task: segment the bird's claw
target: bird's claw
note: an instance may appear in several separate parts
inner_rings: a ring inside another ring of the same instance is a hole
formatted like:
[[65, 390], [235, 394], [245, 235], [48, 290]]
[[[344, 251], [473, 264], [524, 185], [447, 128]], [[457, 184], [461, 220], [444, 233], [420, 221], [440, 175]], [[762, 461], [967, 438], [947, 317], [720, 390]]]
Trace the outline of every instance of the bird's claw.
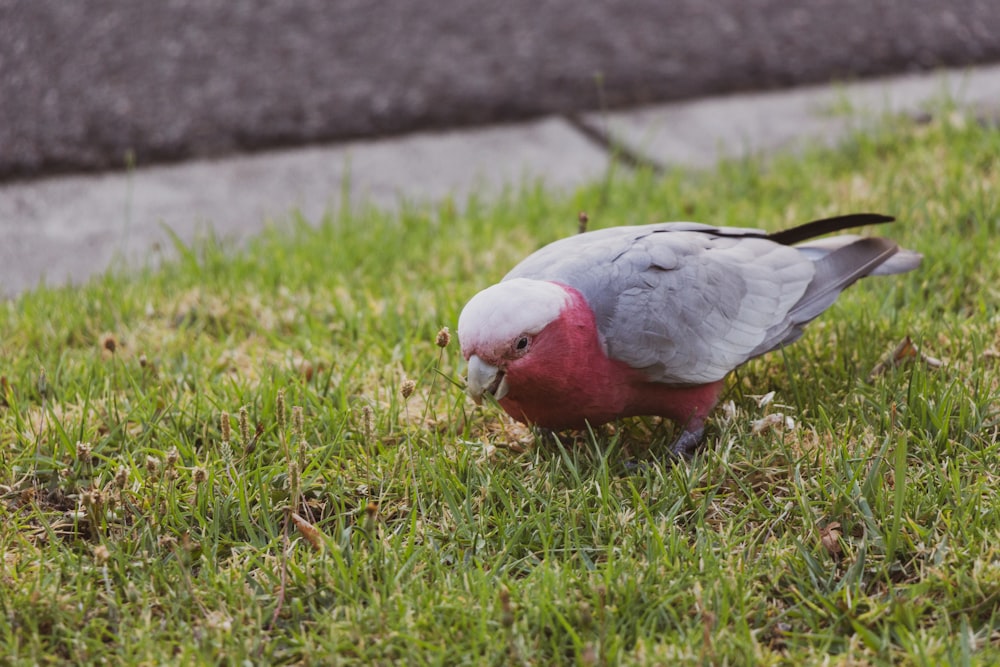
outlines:
[[701, 443], [705, 428], [701, 427], [693, 431], [687, 430], [683, 431], [677, 438], [671, 446], [670, 451], [674, 456], [684, 460], [690, 460]]

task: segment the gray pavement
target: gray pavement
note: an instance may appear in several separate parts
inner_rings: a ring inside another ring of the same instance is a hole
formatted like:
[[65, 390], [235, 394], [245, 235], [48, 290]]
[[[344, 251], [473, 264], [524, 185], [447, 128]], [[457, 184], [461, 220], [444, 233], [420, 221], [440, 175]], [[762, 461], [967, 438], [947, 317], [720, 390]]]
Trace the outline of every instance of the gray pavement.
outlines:
[[[135, 266], [157, 259], [168, 244], [164, 226], [189, 240], [202, 228], [237, 242], [259, 231], [269, 221], [284, 222], [295, 209], [314, 222], [326, 211], [340, 209], [345, 191], [352, 203], [392, 207], [405, 200], [423, 204], [452, 196], [459, 204], [473, 193], [489, 198], [504, 188], [539, 181], [551, 189], [569, 189], [603, 176], [609, 164], [609, 153], [560, 115], [528, 122], [311, 147], [93, 175], [62, 176], [0, 185], [0, 294], [12, 296], [43, 281], [52, 284], [83, 280], [117, 262]], [[581, 117], [585, 125], [603, 128], [633, 152], [666, 167], [706, 167], [721, 157], [794, 148], [810, 141], [833, 142], [860, 123], [873, 122], [884, 112], [922, 113], [948, 95], [960, 104], [989, 112], [1000, 108], [1000, 65], [880, 79], [841, 86], [824, 86], [704, 99]]]
[[0, 0], [0, 179], [72, 170], [122, 168], [129, 154], [141, 165], [269, 148], [501, 122], [601, 108], [624, 108], [736, 91], [761, 90], [934, 68], [1000, 61], [1000, 2], [989, 0], [623, 0], [580, 2], [573, 0], [469, 0], [429, 3], [404, 0], [173, 0], [169, 2], [122, 2], [118, 0]]
[[[888, 114], [923, 114], [950, 100], [975, 113], [992, 114], [1000, 107], [1000, 65], [951, 70], [927, 74], [905, 75], [843, 85], [801, 87], [774, 93], [752, 93], [654, 106], [611, 114], [604, 122], [608, 132], [626, 145], [635, 147], [663, 164], [690, 167], [709, 167], [721, 157], [738, 158], [757, 153], [770, 153], [811, 141], [833, 146], [853, 130], [877, 124]], [[587, 119], [594, 124], [602, 123], [601, 116], [591, 115]]]

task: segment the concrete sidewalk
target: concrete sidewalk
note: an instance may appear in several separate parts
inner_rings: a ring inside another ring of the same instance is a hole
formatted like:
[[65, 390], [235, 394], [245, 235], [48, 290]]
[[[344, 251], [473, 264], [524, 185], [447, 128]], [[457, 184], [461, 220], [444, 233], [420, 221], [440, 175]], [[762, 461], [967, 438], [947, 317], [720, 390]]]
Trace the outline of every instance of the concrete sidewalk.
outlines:
[[[606, 133], [609, 142], [620, 142], [632, 153], [664, 167], [708, 167], [720, 157], [785, 150], [810, 141], [835, 142], [860, 123], [874, 122], [881, 113], [921, 113], [948, 95], [961, 105], [989, 111], [1000, 108], [1000, 66], [873, 80], [849, 85], [802, 88], [779, 92], [713, 98], [604, 114], [588, 114], [572, 121], [559, 115], [525, 123], [461, 131], [416, 134], [392, 139], [356, 142], [141, 169], [134, 172], [62, 177], [0, 185], [0, 295], [13, 296], [42, 282], [53, 284], [81, 281], [120, 261], [134, 267], [157, 258], [161, 248], [169, 245], [165, 226], [187, 241], [208, 227], [235, 242], [259, 231], [269, 221], [282, 222], [296, 209], [312, 222], [341, 206], [345, 182], [351, 202], [393, 207], [403, 201], [432, 202], [453, 196], [459, 203], [473, 193], [489, 197], [508, 187], [539, 180], [550, 188], [566, 190], [601, 177], [609, 165], [609, 148], [580, 127]], [[835, 113], [846, 106], [854, 110], [852, 114]]]

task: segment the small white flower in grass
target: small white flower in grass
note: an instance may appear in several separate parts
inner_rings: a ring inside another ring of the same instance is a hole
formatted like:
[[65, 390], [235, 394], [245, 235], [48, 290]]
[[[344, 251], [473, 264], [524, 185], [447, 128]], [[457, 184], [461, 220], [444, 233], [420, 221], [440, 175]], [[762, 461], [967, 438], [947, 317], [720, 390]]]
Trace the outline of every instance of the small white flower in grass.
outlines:
[[732, 423], [735, 419], [737, 415], [737, 409], [734, 400], [730, 400], [721, 405], [722, 413], [722, 420], [726, 423]]
[[210, 611], [206, 618], [206, 624], [210, 629], [227, 633], [231, 632], [232, 628], [232, 619], [227, 615], [220, 611]]
[[752, 422], [752, 433], [756, 435], [772, 430], [781, 429], [788, 431], [794, 431], [796, 428], [796, 423], [793, 418], [786, 416], [782, 413], [773, 413]]
[[758, 397], [757, 401], [758, 407], [763, 408], [769, 405], [773, 400], [775, 395], [775, 391], [772, 391], [762, 396]]

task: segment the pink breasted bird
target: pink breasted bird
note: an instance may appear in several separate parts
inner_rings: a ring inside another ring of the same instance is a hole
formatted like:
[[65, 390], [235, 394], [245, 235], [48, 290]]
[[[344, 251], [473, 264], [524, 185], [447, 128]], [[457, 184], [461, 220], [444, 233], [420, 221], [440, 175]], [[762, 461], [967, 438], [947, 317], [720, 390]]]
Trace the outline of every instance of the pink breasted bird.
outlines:
[[499, 283], [476, 294], [463, 309], [457, 326], [462, 352], [468, 363], [467, 392], [477, 403], [490, 393], [515, 420], [553, 430], [578, 429], [632, 416], [657, 415], [673, 420], [682, 430], [671, 449], [679, 455], [691, 455], [703, 436], [705, 420], [718, 402], [728, 373], [748, 360], [798, 340], [805, 325], [832, 305], [841, 291], [863, 276], [904, 273], [918, 267], [922, 257], [884, 238], [841, 235], [815, 240], [819, 236], [853, 227], [888, 222], [894, 218], [875, 214], [855, 214], [815, 221], [777, 233], [683, 222], [609, 228], [565, 238], [543, 247], [513, 268]]

